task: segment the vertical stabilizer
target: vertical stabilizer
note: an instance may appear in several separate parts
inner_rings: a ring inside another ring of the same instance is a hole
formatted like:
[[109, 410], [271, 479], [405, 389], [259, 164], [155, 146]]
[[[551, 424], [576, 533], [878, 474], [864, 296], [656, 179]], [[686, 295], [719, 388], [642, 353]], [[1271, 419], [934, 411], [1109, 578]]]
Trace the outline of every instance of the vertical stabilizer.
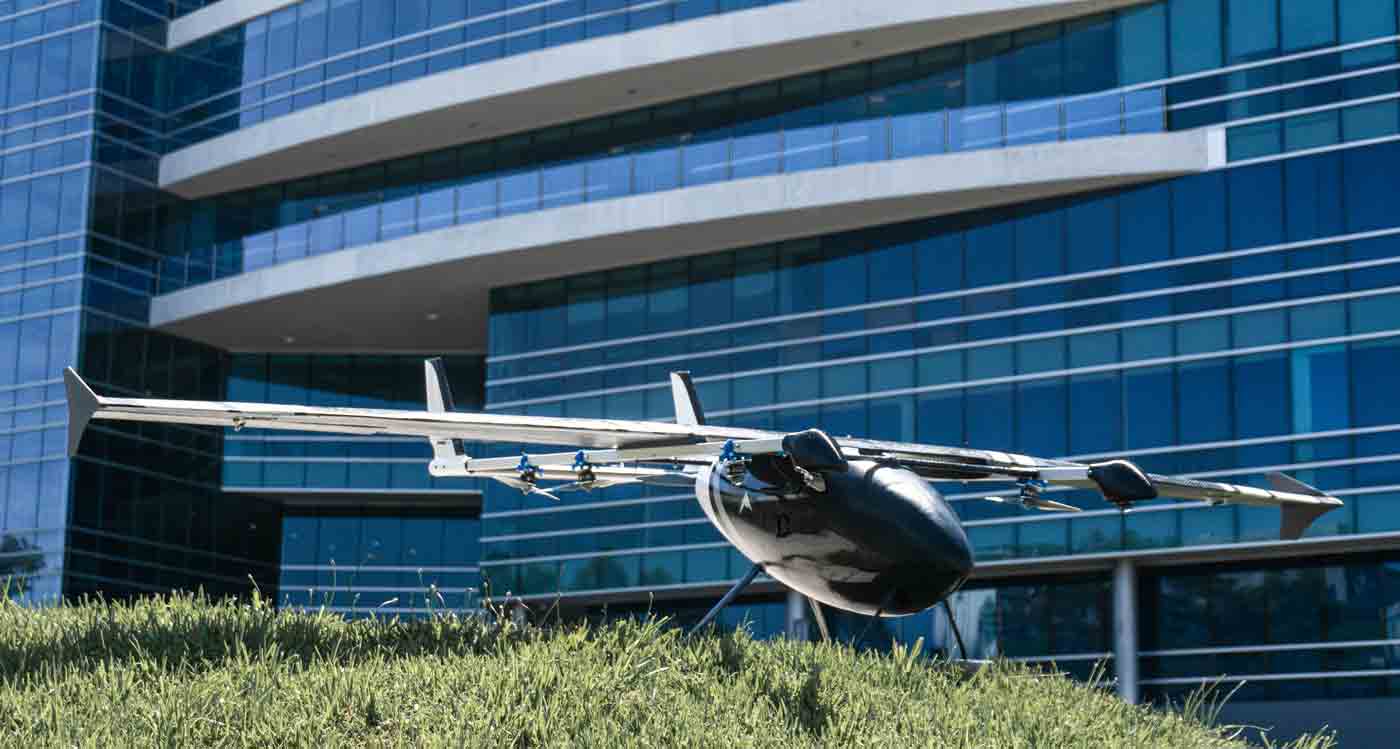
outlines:
[[101, 400], [80, 377], [71, 366], [64, 369], [64, 375], [68, 406], [68, 453], [70, 457], [77, 456], [82, 436], [88, 423], [101, 406]]
[[[450, 387], [446, 374], [445, 366], [441, 358], [425, 359], [426, 406], [429, 412], [450, 412], [455, 409]], [[464, 455], [464, 450], [460, 439], [433, 438], [429, 440], [432, 445], [435, 459], [446, 459]]]
[[704, 414], [689, 372], [672, 372], [670, 376], [675, 410], [676, 423], [680, 425], [697, 426], [705, 424]]
[[[1284, 540], [1298, 540], [1315, 519], [1335, 508], [1336, 504], [1286, 504], [1281, 506], [1282, 520], [1279, 537]], [[1273, 472], [1265, 476], [1274, 491], [1299, 494], [1312, 497], [1329, 498], [1324, 492], [1281, 473]]]

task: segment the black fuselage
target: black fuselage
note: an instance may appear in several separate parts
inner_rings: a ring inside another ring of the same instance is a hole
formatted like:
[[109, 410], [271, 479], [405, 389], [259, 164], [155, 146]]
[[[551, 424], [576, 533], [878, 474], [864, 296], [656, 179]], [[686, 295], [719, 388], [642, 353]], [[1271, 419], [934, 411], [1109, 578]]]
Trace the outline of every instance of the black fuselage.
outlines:
[[702, 472], [696, 484], [698, 498], [708, 517], [741, 552], [780, 582], [823, 603], [855, 613], [895, 616], [917, 613], [939, 602], [966, 580], [974, 565], [966, 533], [948, 503], [923, 479], [906, 469], [855, 459], [840, 467], [803, 476], [782, 459], [759, 455], [746, 460], [718, 461]]

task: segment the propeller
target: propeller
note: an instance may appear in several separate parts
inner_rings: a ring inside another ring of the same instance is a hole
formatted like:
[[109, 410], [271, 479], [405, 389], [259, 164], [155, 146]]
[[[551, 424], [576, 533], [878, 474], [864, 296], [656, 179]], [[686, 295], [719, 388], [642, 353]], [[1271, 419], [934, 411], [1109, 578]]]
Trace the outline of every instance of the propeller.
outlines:
[[1058, 502], [1037, 497], [1033, 498], [986, 496], [984, 500], [1006, 504], [1018, 504], [1028, 508], [1046, 511], [1081, 512], [1081, 508]]
[[549, 491], [537, 487], [533, 482], [504, 476], [489, 476], [493, 479], [513, 488], [520, 490], [524, 494], [538, 494], [555, 501], [559, 503], [560, 499]]
[[983, 498], [989, 501], [1007, 504], [1019, 504], [1027, 508], [1045, 511], [1076, 512], [1082, 512], [1081, 508], [1041, 497], [1042, 486], [1027, 481], [1020, 482], [1018, 497], [1013, 498], [997, 496], [988, 496]]

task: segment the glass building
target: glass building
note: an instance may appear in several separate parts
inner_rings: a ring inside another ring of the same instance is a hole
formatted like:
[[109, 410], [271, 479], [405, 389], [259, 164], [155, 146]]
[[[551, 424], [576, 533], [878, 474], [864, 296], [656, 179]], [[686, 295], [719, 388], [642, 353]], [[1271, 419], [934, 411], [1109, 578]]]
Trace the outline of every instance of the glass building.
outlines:
[[[1276, 512], [1163, 501], [1122, 514], [1086, 492], [1055, 495], [1085, 511], [1068, 518], [978, 501], [978, 486], [943, 485], [974, 542], [979, 571], [953, 604], [970, 649], [1086, 674], [1105, 661], [1128, 699], [1169, 701], [1219, 677], [1244, 683], [1225, 716], [1287, 731], [1339, 725], [1349, 741], [1374, 737], [1400, 698], [1400, 270], [1400, 34], [1395, 0], [1103, 0], [1004, 0], [982, 4], [817, 0], [225, 0], [202, 2], [0, 0], [0, 572], [23, 600], [196, 589], [236, 595], [255, 585], [288, 606], [329, 606], [350, 616], [470, 608], [489, 590], [586, 617], [654, 611], [693, 621], [749, 564], [713, 531], [689, 492], [616, 488], [547, 504], [500, 486], [428, 477], [424, 442], [149, 426], [93, 426], [77, 459], [67, 459], [62, 367], [75, 366], [103, 393], [391, 408], [421, 407], [421, 358], [446, 354], [459, 408], [514, 414], [672, 419], [667, 372], [690, 370], [711, 421], [769, 429], [807, 429], [1088, 460], [1127, 457], [1149, 470], [1256, 484], [1278, 469], [1345, 499], [1298, 543], [1278, 542]], [[805, 617], [775, 583], [761, 581], [722, 621], [766, 635], [806, 636]], [[947, 650], [947, 623], [933, 611], [873, 626], [867, 642], [914, 641]], [[477, 445], [471, 455], [514, 455], [516, 445]], [[835, 623], [850, 638], [867, 625], [853, 616]]]

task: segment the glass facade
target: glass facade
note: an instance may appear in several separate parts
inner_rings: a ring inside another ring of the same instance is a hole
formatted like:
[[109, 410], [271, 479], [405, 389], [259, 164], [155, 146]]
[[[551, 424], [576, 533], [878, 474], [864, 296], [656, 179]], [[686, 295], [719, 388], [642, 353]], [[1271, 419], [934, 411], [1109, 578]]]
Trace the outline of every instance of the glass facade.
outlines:
[[[1400, 417], [1384, 384], [1400, 356], [1400, 225], [1389, 208], [1400, 174], [1393, 9], [1319, 3], [1301, 16], [1293, 8], [1253, 35], [1204, 13], [1182, 28], [1181, 2], [1123, 13], [1114, 24], [1167, 24], [1166, 63], [1138, 79], [1155, 82], [1166, 129], [1226, 124], [1230, 168], [1137, 187], [776, 243], [494, 290], [485, 394], [488, 411], [537, 415], [667, 420], [673, 413], [666, 372], [690, 370], [711, 422], [770, 429], [805, 429], [1091, 460], [1126, 456], [1148, 470], [1261, 485], [1267, 472], [1283, 471], [1345, 498], [1346, 507], [1322, 518], [1307, 534], [1318, 540], [1400, 532]], [[1142, 684], [1151, 699], [1176, 699], [1222, 672], [1253, 676], [1246, 701], [1391, 696], [1394, 604], [1378, 582], [1391, 561], [1346, 557], [1242, 568], [1185, 568], [1141, 573]], [[481, 542], [483, 574], [533, 596], [590, 596], [734, 580], [749, 567], [709, 525], [688, 491], [612, 491], [547, 507], [488, 487]], [[951, 483], [940, 487], [962, 517], [980, 562], [1056, 561], [1276, 541], [1276, 512], [1159, 501], [1123, 515], [1086, 491], [1055, 496], [1086, 511], [1070, 518], [978, 501], [987, 492]], [[1021, 658], [1083, 675], [1113, 657], [1111, 581], [1106, 577], [981, 583], [954, 596], [954, 609], [975, 655]], [[884, 637], [950, 648], [941, 613], [929, 612], [885, 625]], [[1294, 134], [1291, 145], [1249, 152], [1247, 134], [1268, 128]], [[1242, 595], [1267, 614], [1235, 633], [1225, 631]], [[1356, 628], [1316, 611], [1355, 599]], [[1294, 124], [1304, 117], [1337, 122], [1333, 138]], [[1333, 21], [1303, 34], [1298, 20], [1325, 11]], [[1291, 592], [1295, 580], [1310, 580], [1307, 602]], [[1171, 629], [1207, 619], [1216, 623], [1194, 633]], [[893, 144], [894, 118], [872, 140]], [[1229, 2], [1221, 20], [1253, 10]], [[1355, 17], [1364, 11], [1376, 21], [1361, 32]]]
[[475, 562], [478, 528], [474, 513], [394, 509], [377, 510], [357, 509], [323, 509], [315, 512], [289, 511], [283, 520], [279, 606], [325, 609], [352, 616], [412, 615], [432, 611], [460, 611], [478, 606], [484, 593]]
[[65, 572], [71, 467], [65, 455], [63, 388], [58, 375], [62, 367], [77, 363], [80, 334], [83, 234], [88, 218], [86, 198], [92, 173], [93, 89], [97, 66], [95, 10], [92, 2], [53, 4], [0, 2], [0, 576], [17, 576], [7, 589], [10, 596], [27, 600], [47, 600], [60, 593]]
[[[1173, 699], [1221, 672], [1251, 677], [1238, 699], [1274, 701], [1399, 696], [1400, 606], [1396, 555], [1368, 550], [1400, 533], [1400, 407], [1392, 386], [1400, 342], [1400, 29], [1392, 0], [1169, 0], [806, 74], [761, 76], [756, 85], [365, 166], [188, 202], [158, 190], [159, 157], [168, 150], [348, 95], [507, 55], [770, 3], [722, 0], [454, 0], [306, 0], [172, 52], [165, 45], [168, 20], [204, 3], [0, 1], [0, 573], [9, 595], [31, 602], [98, 592], [111, 597], [188, 588], [238, 596], [255, 585], [287, 607], [327, 607], [350, 616], [472, 608], [487, 591], [553, 601], [585, 616], [663, 613], [689, 623], [751, 565], [708, 524], [690, 491], [625, 486], [544, 503], [499, 485], [429, 477], [425, 441], [98, 423], [68, 460], [62, 367], [74, 365], [103, 393], [380, 408], [420, 408], [423, 354], [352, 351], [293, 354], [225, 351], [149, 329], [152, 296], [297, 258], [513, 215], [698, 185], [966, 150], [1203, 127], [1224, 128], [1230, 162], [1208, 173], [1105, 191], [520, 284], [500, 279], [490, 297], [489, 351], [447, 357], [459, 408], [497, 413], [663, 420], [673, 417], [666, 373], [689, 369], [712, 422], [771, 429], [807, 429], [1088, 460], [1127, 457], [1149, 470], [1256, 484], [1280, 470], [1346, 499], [1308, 532], [1328, 553], [1282, 561], [1145, 567], [1137, 574], [1143, 688], [1151, 699]], [[1276, 540], [1276, 511], [1155, 502], [1124, 515], [1083, 491], [1053, 495], [1086, 511], [1072, 517], [1028, 513], [943, 484], [989, 573], [952, 598], [971, 655], [1025, 659], [1083, 675], [1114, 656], [1112, 559], [1138, 555], [1219, 555]], [[945, 619], [934, 611], [870, 627], [865, 645], [924, 639], [929, 650], [951, 650]], [[724, 613], [719, 623], [777, 637], [787, 624], [784, 599], [761, 592]], [[864, 618], [831, 616], [841, 637], [867, 631]], [[469, 445], [472, 456], [516, 455], [516, 445]], [[1064, 577], [1061, 562], [1105, 571]], [[1030, 577], [996, 578], [1008, 566], [1031, 567]]]
[[778, 3], [787, 0], [304, 0], [180, 48], [166, 60], [165, 120], [168, 147], [176, 148], [334, 100], [448, 70], [590, 39]]
[[[274, 490], [435, 491], [458, 492], [476, 483], [459, 479], [433, 479], [425, 469], [433, 452], [425, 439], [297, 435], [267, 430], [247, 429], [225, 435], [221, 485], [234, 490]], [[227, 400], [360, 408], [423, 409], [424, 394], [423, 356], [289, 355], [234, 354], [227, 383]], [[443, 356], [458, 409], [479, 410], [483, 364], [480, 356]], [[475, 445], [473, 454], [483, 454]]]
[[[220, 485], [226, 498], [261, 497], [284, 503], [279, 519], [281, 545], [276, 593], [281, 606], [324, 608], [351, 616], [417, 615], [432, 612], [477, 607], [484, 592], [477, 564], [480, 534], [478, 480], [433, 479], [425, 469], [433, 453], [425, 440], [417, 439], [292, 434], [268, 430], [224, 430]], [[234, 354], [230, 356], [225, 383], [227, 400], [360, 408], [423, 409], [423, 355], [290, 355]], [[443, 356], [457, 409], [480, 410], [483, 365], [481, 356]], [[480, 446], [469, 445], [470, 454], [484, 454]]]
[[1158, 700], [1180, 699], [1204, 679], [1229, 674], [1227, 685], [1245, 682], [1233, 700], [1302, 700], [1386, 697], [1400, 695], [1400, 681], [1395, 672], [1400, 666], [1400, 556], [1390, 553], [1283, 564], [1178, 569], [1145, 576], [1140, 590], [1144, 638], [1143, 681], [1149, 695]]
[[1349, 4], [1318, 3], [1345, 21], [1325, 38], [1295, 33], [1292, 19], [1254, 47], [1197, 49], [1214, 13], [1216, 34], [1234, 4], [1170, 2], [1043, 26], [524, 134], [191, 203], [166, 241], [188, 247], [188, 255], [167, 257], [159, 271], [163, 292], [312, 255], [515, 214], [730, 180], [967, 150], [1245, 122], [1228, 132], [1232, 159], [1262, 156], [1260, 130], [1294, 131], [1288, 151], [1395, 136], [1400, 102], [1394, 15], [1366, 10], [1364, 25]]
[[[1309, 531], [1316, 535], [1393, 531], [1400, 421], [1385, 384], [1400, 353], [1400, 224], [1379, 197], [1400, 190], [1400, 142], [1229, 169], [1143, 187], [760, 247], [500, 290], [494, 298], [487, 408], [515, 413], [632, 419], [671, 417], [668, 370], [690, 370], [712, 422], [790, 431], [816, 426], [833, 433], [951, 445], [972, 445], [1054, 457], [1130, 456], [1147, 470], [1259, 483], [1267, 471], [1285, 469], [1327, 490], [1356, 496]], [[1243, 508], [1204, 509], [1167, 502], [1122, 517], [1088, 492], [1069, 492], [1062, 498], [1089, 511], [1069, 519], [979, 501], [965, 486], [942, 486], [967, 524], [979, 559], [992, 560], [1265, 540], [1277, 534], [1272, 512]], [[532, 503], [505, 496], [490, 504], [483, 559], [523, 558], [518, 565], [569, 590], [598, 586], [566, 572], [568, 563], [537, 558], [607, 551], [634, 580], [651, 564], [651, 545], [670, 561], [688, 552], [671, 548], [720, 542], [688, 495], [671, 493], [638, 503], [636, 492], [619, 496], [626, 508], [512, 515]]]

